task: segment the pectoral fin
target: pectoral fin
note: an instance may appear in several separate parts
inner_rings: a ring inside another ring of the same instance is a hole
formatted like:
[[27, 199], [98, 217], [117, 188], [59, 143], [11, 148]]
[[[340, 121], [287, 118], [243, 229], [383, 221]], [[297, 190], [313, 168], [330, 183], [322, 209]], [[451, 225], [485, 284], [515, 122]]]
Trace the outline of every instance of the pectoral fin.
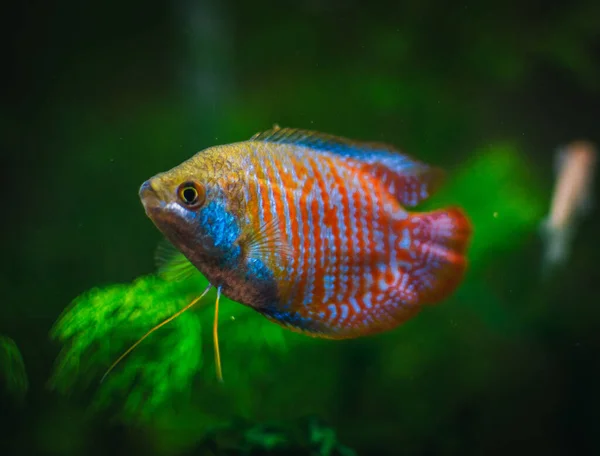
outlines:
[[186, 257], [169, 242], [165, 239], [163, 239], [156, 248], [155, 255], [155, 261], [159, 276], [168, 281], [177, 281], [186, 279], [195, 273], [198, 272], [196, 268]]

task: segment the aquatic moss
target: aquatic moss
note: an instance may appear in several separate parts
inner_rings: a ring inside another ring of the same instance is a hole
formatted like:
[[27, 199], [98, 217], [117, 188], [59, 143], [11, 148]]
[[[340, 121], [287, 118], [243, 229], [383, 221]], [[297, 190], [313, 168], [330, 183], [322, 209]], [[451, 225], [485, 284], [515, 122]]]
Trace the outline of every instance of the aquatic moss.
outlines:
[[0, 377], [3, 380], [7, 393], [17, 401], [22, 401], [27, 393], [29, 384], [24, 362], [21, 354], [14, 340], [4, 335], [0, 335]]
[[[102, 375], [114, 360], [147, 331], [179, 310], [201, 293], [208, 283], [198, 272], [183, 280], [167, 281], [156, 275], [148, 275], [138, 278], [130, 284], [119, 284], [90, 290], [78, 297], [57, 321], [51, 332], [51, 337], [61, 343], [62, 347], [49, 386], [65, 395], [89, 386], [95, 390], [93, 406], [98, 409], [106, 408], [124, 394], [123, 413], [130, 418], [143, 419], [181, 395], [189, 395], [196, 374], [206, 364], [214, 378], [214, 368], [212, 339], [209, 339], [209, 351], [202, 349], [206, 337], [211, 338], [215, 292], [211, 292], [193, 308], [151, 335], [113, 370], [102, 384], [98, 383]], [[284, 349], [283, 330], [247, 308], [224, 298], [220, 306], [220, 329], [225, 335], [222, 346], [228, 383], [242, 382], [246, 377], [229, 368], [238, 362], [238, 369], [243, 367], [251, 371], [262, 370], [259, 356], [250, 364], [236, 354], [240, 345], [246, 350], [261, 353], [263, 349], [279, 352]], [[208, 381], [212, 380], [205, 372]]]

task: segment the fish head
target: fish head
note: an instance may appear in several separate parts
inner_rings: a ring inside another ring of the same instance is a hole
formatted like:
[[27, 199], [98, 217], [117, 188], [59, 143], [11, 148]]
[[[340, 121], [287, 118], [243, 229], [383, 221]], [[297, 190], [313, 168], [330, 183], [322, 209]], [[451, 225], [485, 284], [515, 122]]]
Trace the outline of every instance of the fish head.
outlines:
[[215, 175], [215, 167], [205, 163], [199, 156], [194, 158], [164, 173], [160, 173], [144, 182], [140, 187], [139, 195], [146, 213], [163, 235], [193, 263], [200, 268], [203, 263], [220, 264], [235, 262], [239, 258], [240, 248], [237, 241], [241, 233], [239, 218], [231, 206], [231, 192], [226, 191], [220, 183], [219, 175]]

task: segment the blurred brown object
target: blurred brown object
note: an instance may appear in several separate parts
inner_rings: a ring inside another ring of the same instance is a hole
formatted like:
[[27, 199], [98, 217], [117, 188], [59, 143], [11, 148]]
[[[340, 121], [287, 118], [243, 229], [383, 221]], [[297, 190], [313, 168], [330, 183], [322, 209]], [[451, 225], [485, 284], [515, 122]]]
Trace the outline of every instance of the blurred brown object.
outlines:
[[595, 145], [588, 141], [578, 140], [572, 142], [558, 150], [556, 160], [556, 180], [549, 214], [542, 225], [545, 247], [543, 267], [546, 271], [555, 265], [563, 263], [569, 255], [570, 247], [578, 224], [583, 216], [587, 215], [592, 210], [592, 203], [593, 183], [597, 160], [597, 151]]

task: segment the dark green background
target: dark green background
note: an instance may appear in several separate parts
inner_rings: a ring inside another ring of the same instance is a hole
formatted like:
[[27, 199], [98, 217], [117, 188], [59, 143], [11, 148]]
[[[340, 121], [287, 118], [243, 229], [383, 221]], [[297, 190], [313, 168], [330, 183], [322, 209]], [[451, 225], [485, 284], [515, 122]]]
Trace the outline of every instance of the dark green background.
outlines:
[[[82, 419], [86, 398], [65, 398], [45, 388], [59, 349], [47, 333], [64, 308], [78, 295], [91, 287], [127, 282], [154, 269], [153, 250], [161, 236], [145, 216], [136, 192], [142, 181], [211, 145], [242, 140], [273, 125], [308, 128], [355, 138], [391, 142], [411, 154], [455, 172], [480, 149], [507, 141], [516, 144], [528, 165], [522, 174], [541, 184], [544, 207], [550, 204], [554, 151], [559, 144], [584, 137], [600, 144], [600, 3], [596, 1], [557, 2], [504, 0], [456, 2], [411, 1], [383, 2], [336, 1], [250, 2], [191, 1], [15, 2], [2, 15], [2, 102], [0, 114], [3, 255], [1, 285], [0, 332], [14, 339], [22, 352], [31, 385], [23, 405], [15, 404], [8, 394], [1, 401], [0, 452], [9, 454], [153, 454], [141, 424], [113, 424], [102, 415]], [[294, 404], [327, 387], [330, 407], [323, 415], [344, 444], [363, 454], [599, 454], [599, 364], [599, 217], [597, 211], [581, 225], [568, 265], [544, 286], [537, 277], [543, 248], [535, 227], [513, 247], [500, 250], [474, 273], [469, 290], [480, 288], [482, 299], [461, 309], [461, 299], [420, 317], [408, 334], [435, 334], [414, 378], [395, 348], [401, 335], [352, 342], [312, 351], [325, 359], [314, 365], [308, 355], [297, 358], [292, 347], [285, 360], [275, 364], [277, 393], [261, 388], [251, 400], [262, 401], [261, 395], [276, 395], [292, 420]], [[483, 322], [473, 307], [486, 308], [487, 298], [499, 303], [508, 319], [498, 324]], [[312, 373], [314, 380], [301, 389], [286, 387], [298, 368]], [[398, 365], [394, 378], [368, 365]], [[418, 343], [403, 350], [413, 359], [421, 356]], [[278, 420], [267, 413], [256, 420]]]

